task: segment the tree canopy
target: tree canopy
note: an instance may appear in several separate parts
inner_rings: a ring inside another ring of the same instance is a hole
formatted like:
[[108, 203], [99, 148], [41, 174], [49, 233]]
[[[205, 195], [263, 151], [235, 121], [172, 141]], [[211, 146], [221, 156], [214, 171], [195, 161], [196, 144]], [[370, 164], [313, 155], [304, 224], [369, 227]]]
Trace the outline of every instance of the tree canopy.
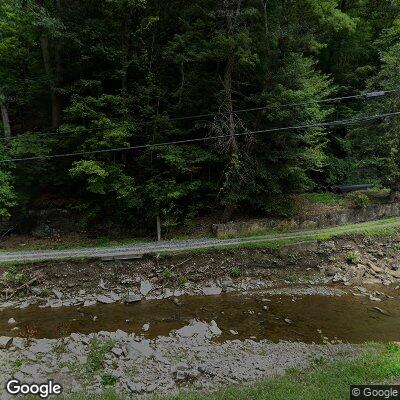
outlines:
[[[397, 92], [381, 96], [328, 101], [332, 98], [398, 88], [400, 68], [400, 0], [201, 0], [193, 1], [161, 0], [1, 0], [0, 5], [0, 100], [3, 136], [0, 145], [0, 160], [36, 158], [32, 160], [0, 164], [0, 216], [37, 205], [49, 206], [54, 203], [81, 210], [87, 224], [98, 222], [142, 227], [159, 215], [166, 228], [218, 209], [227, 220], [236, 212], [257, 215], [291, 215], [292, 195], [326, 183], [359, 183], [369, 180], [397, 191], [400, 181], [399, 117], [393, 116], [373, 119], [365, 123], [327, 124], [332, 121], [357, 119], [399, 111], [400, 96]], [[66, 155], [71, 155], [52, 159], [45, 156]], [[280, 129], [305, 125], [302, 129]]]

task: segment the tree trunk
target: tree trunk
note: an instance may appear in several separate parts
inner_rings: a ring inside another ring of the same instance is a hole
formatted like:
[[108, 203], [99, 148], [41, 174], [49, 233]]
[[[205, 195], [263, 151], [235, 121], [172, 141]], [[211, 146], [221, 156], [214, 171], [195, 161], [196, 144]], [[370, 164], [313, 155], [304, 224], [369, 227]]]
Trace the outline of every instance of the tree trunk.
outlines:
[[[233, 89], [233, 79], [235, 71], [235, 58], [234, 49], [232, 48], [228, 55], [224, 72], [224, 81], [225, 107], [228, 117], [226, 123], [228, 142], [227, 150], [229, 153], [229, 173], [227, 175], [227, 179], [237, 179], [238, 174], [236, 170], [239, 151], [239, 147], [236, 133], [236, 125], [234, 112]], [[236, 4], [228, 0], [224, 0], [224, 11], [226, 18], [226, 32], [229, 37], [233, 36], [237, 27], [241, 6], [241, 0], [236, 0]], [[236, 207], [229, 199], [223, 212], [223, 219], [226, 221], [230, 220]], [[235, 185], [235, 182], [227, 182], [229, 189], [228, 197], [231, 196], [234, 190], [231, 184]]]
[[10, 141], [11, 137], [11, 130], [8, 112], [5, 102], [0, 99], [0, 104], [2, 119], [3, 126], [4, 132], [4, 137], [7, 142]]
[[42, 54], [44, 65], [45, 70], [49, 83], [51, 97], [52, 119], [52, 128], [55, 128], [59, 126], [61, 118], [61, 103], [59, 97], [56, 92], [55, 82], [54, 75], [51, 62], [49, 38], [45, 33], [41, 37], [41, 44]]
[[224, 79], [225, 101], [228, 114], [228, 124], [229, 146], [229, 151], [231, 155], [236, 155], [238, 152], [238, 146], [236, 134], [236, 129], [234, 117], [234, 108], [232, 94], [232, 78], [234, 67], [234, 57], [232, 53], [228, 58], [226, 68], [225, 67]]
[[160, 216], [158, 213], [156, 218], [157, 228], [157, 241], [161, 241], [161, 221]]

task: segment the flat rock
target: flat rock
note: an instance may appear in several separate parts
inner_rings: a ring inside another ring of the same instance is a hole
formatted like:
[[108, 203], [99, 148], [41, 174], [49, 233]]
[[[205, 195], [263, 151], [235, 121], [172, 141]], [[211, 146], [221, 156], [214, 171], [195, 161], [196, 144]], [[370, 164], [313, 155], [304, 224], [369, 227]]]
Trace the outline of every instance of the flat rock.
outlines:
[[202, 288], [202, 290], [203, 294], [207, 296], [210, 295], [218, 295], [222, 293], [222, 288], [217, 286], [209, 286], [211, 287], [206, 287]]
[[35, 354], [40, 353], [46, 353], [50, 352], [53, 348], [55, 343], [51, 340], [45, 339], [40, 339], [35, 341], [34, 342], [30, 347], [29, 350], [33, 353]]
[[24, 309], [30, 306], [31, 304], [29, 300], [25, 300], [24, 302], [19, 305], [19, 307], [20, 309]]
[[139, 353], [144, 356], [148, 356], [152, 355], [154, 351], [153, 350], [150, 346], [148, 340], [143, 340], [139, 342], [135, 342], [135, 341], [129, 343], [128, 347], [128, 351], [131, 350], [133, 350]]
[[0, 336], [0, 349], [8, 349], [11, 345], [13, 341], [13, 338], [11, 337]]
[[96, 303], [96, 301], [94, 300], [85, 300], [83, 306], [86, 307], [94, 306]]
[[62, 301], [58, 299], [54, 300], [52, 300], [52, 299], [48, 301], [48, 306], [52, 308], [58, 308], [63, 306], [63, 302]]
[[100, 295], [96, 297], [97, 301], [103, 304], [110, 304], [116, 302], [113, 300], [114, 299], [105, 295]]
[[106, 288], [104, 280], [101, 278], [98, 285], [99, 287], [105, 290], [107, 290], [107, 288]]
[[133, 393], [141, 393], [145, 390], [145, 386], [141, 383], [131, 382], [133, 381], [128, 380], [126, 383], [127, 388]]
[[210, 324], [209, 328], [211, 332], [214, 336], [220, 336], [222, 333], [221, 329], [220, 329], [217, 324], [213, 319]]
[[57, 299], [61, 300], [63, 298], [63, 294], [60, 290], [56, 289], [53, 289], [52, 291], [57, 298]]
[[396, 270], [397, 271], [393, 270], [387, 270], [386, 272], [392, 276], [398, 279], [400, 279], [400, 271]]
[[369, 299], [373, 301], [379, 302], [383, 301], [379, 298], [377, 297], [371, 295], [370, 297], [369, 295]]
[[140, 302], [142, 300], [142, 296], [141, 295], [130, 292], [128, 292], [124, 299], [124, 303], [130, 304], [133, 303]]
[[140, 294], [141, 292], [142, 296], [146, 296], [153, 288], [153, 286], [151, 282], [147, 280], [142, 280], [140, 286]]
[[115, 347], [113, 348], [112, 348], [111, 352], [118, 357], [120, 357], [123, 353], [122, 349], [118, 348], [119, 347]]
[[195, 320], [192, 320], [189, 325], [183, 327], [176, 331], [175, 334], [180, 337], [184, 338], [188, 338], [196, 336], [204, 337], [211, 336], [210, 333], [210, 329], [208, 324], [207, 323]]

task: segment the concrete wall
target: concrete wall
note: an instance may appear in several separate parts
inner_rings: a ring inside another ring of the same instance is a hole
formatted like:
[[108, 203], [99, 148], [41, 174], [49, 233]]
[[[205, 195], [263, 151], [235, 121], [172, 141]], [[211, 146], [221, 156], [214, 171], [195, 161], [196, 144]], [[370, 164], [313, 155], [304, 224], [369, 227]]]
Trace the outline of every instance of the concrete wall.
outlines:
[[240, 222], [234, 222], [223, 224], [214, 224], [212, 227], [213, 233], [218, 237], [236, 236], [234, 235], [249, 233], [271, 228], [284, 230], [293, 229], [309, 229], [329, 227], [374, 220], [396, 216], [400, 216], [400, 202], [371, 205], [361, 209], [348, 209], [304, 218], [296, 217], [290, 220], [268, 219], [262, 219]]

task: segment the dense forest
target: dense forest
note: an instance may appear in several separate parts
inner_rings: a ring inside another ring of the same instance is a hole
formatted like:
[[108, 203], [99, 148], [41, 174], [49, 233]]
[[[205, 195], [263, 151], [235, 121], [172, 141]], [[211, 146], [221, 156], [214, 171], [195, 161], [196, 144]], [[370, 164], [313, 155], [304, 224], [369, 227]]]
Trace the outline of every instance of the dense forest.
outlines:
[[2, 137], [0, 143], [0, 214], [21, 213], [33, 207], [60, 206], [79, 210], [86, 224], [99, 222], [133, 226], [140, 221], [142, 225], [160, 215], [163, 225], [168, 228], [217, 210], [227, 219], [238, 213], [257, 215], [291, 215], [292, 195], [313, 189], [316, 185], [371, 182], [396, 191], [400, 181], [399, 91], [400, 83], [400, 0], [195, 0], [0, 0], [0, 96]]

